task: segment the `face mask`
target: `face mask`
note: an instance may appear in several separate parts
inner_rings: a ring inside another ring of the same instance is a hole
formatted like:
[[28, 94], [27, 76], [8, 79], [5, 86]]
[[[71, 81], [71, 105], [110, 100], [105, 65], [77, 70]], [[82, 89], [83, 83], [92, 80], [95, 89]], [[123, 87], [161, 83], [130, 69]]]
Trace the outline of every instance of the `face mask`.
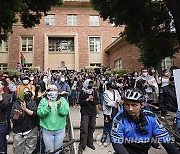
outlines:
[[34, 77], [30, 77], [30, 80], [33, 81], [34, 79]]
[[31, 96], [31, 93], [29, 92], [24, 94], [24, 99], [26, 100], [30, 100]]
[[48, 99], [52, 100], [56, 100], [58, 96], [58, 92], [56, 91], [51, 91], [47, 93], [47, 95]]
[[134, 72], [134, 76], [137, 76], [139, 74], [135, 73]]
[[150, 71], [153, 73], [155, 73], [155, 70]]
[[23, 80], [23, 84], [25, 85], [29, 84], [29, 80]]
[[61, 81], [64, 82], [65, 82], [65, 78], [61, 78]]
[[149, 73], [142, 73], [142, 76], [146, 77], [148, 74]]
[[47, 78], [43, 78], [43, 80], [45, 83], [49, 80]]
[[171, 73], [167, 72], [166, 71], [165, 76], [169, 76], [170, 74]]

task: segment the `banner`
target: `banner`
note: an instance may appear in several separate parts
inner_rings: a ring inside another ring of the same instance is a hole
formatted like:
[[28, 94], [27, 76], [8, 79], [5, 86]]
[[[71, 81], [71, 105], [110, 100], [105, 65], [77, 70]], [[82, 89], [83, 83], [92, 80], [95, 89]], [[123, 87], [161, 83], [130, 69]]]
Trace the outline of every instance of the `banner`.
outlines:
[[178, 111], [180, 111], [180, 69], [176, 69], [174, 70], [173, 71], [174, 80], [175, 84], [176, 94], [178, 106]]

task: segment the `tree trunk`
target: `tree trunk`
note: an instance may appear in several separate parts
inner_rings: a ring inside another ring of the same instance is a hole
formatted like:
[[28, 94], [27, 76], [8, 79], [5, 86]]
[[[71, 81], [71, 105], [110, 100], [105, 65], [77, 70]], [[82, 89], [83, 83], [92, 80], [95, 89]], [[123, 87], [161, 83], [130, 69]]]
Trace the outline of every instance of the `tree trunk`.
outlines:
[[180, 47], [180, 0], [166, 0], [167, 6], [173, 17], [176, 30], [177, 37], [179, 44]]

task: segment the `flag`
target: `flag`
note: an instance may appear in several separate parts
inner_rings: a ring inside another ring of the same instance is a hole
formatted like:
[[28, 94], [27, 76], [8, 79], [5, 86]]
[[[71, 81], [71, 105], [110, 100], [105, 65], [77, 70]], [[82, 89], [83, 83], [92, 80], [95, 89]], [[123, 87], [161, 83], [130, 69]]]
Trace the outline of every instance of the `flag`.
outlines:
[[24, 66], [26, 62], [26, 60], [22, 52], [20, 52], [20, 55], [21, 65]]

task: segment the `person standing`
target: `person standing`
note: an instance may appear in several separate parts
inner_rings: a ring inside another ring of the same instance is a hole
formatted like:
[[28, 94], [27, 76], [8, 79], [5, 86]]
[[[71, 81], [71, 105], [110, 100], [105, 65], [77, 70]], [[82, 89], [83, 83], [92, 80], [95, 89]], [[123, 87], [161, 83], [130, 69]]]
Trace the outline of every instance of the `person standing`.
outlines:
[[93, 144], [93, 134], [95, 130], [96, 121], [96, 117], [97, 113], [96, 106], [98, 103], [97, 90], [96, 92], [93, 88], [93, 81], [90, 79], [86, 79], [83, 85], [83, 87], [81, 91], [80, 90], [79, 101], [81, 108], [80, 113], [81, 111], [81, 115], [80, 132], [80, 142], [78, 152], [78, 154], [82, 154], [84, 150], [86, 147], [87, 146], [92, 149], [95, 150], [95, 146]]
[[7, 154], [7, 143], [6, 136], [8, 133], [8, 107], [10, 106], [12, 98], [10, 94], [4, 93], [3, 89], [5, 84], [1, 80], [0, 82], [0, 153]]
[[40, 126], [42, 127], [42, 131], [43, 139], [45, 144], [46, 152], [52, 152], [58, 148], [62, 146], [65, 135], [66, 119], [66, 117], [69, 112], [69, 105], [64, 97], [62, 97], [58, 94], [58, 90], [56, 85], [54, 84], [50, 85], [49, 84], [48, 89], [47, 96], [42, 99], [39, 104], [37, 112], [40, 118]]
[[18, 98], [17, 101], [13, 104], [11, 113], [11, 117], [13, 125], [13, 153], [16, 154], [31, 154], [34, 150], [36, 146], [38, 134], [38, 130], [36, 120], [37, 112], [37, 107], [36, 103], [32, 98], [32, 94], [31, 90], [26, 87], [23, 91], [23, 95], [24, 101]]

